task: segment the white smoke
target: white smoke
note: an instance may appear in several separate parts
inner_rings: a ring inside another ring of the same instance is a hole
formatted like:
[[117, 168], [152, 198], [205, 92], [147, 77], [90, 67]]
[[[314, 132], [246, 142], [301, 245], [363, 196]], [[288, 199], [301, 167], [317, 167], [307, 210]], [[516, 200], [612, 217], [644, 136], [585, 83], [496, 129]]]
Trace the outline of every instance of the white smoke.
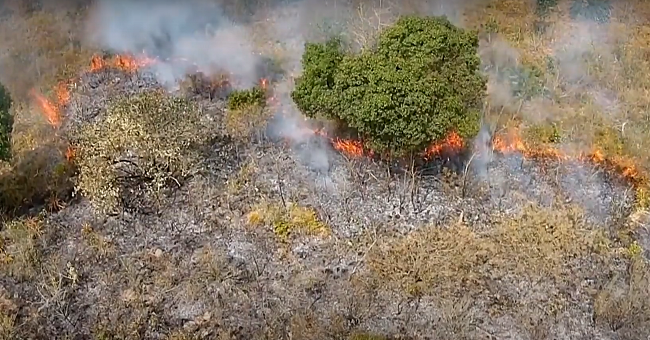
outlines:
[[162, 62], [153, 64], [161, 82], [168, 84], [184, 77], [190, 68], [209, 74], [227, 71], [239, 86], [248, 87], [258, 80], [256, 69], [259, 59], [251, 42], [249, 29], [233, 22], [225, 16], [218, 5], [189, 1], [184, 3], [161, 1], [106, 1], [98, 2], [92, 10], [88, 24], [88, 37], [91, 42], [106, 50], [117, 53], [145, 54], [160, 58]]

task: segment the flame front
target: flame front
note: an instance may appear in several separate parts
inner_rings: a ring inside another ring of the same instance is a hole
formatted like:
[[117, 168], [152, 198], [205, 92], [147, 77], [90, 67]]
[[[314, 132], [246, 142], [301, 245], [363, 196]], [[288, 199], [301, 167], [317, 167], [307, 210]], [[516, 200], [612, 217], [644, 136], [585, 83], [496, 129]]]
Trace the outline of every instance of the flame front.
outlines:
[[330, 138], [333, 146], [336, 150], [345, 154], [349, 156], [357, 158], [365, 156], [370, 156], [371, 158], [373, 154], [372, 151], [365, 151], [365, 150], [361, 141], [350, 139]]
[[431, 159], [436, 156], [440, 155], [444, 152], [449, 152], [453, 154], [457, 154], [462, 150], [464, 146], [464, 142], [461, 136], [455, 131], [450, 131], [447, 135], [442, 141], [443, 142], [434, 143], [427, 147], [423, 155], [425, 159]]
[[[587, 154], [570, 155], [550, 146], [531, 146], [524, 142], [516, 130], [512, 130], [506, 134], [495, 136], [492, 142], [492, 146], [495, 151], [505, 154], [512, 153], [520, 153], [526, 158], [563, 160], [572, 159], [592, 162], [617, 173], [625, 179], [636, 185], [647, 184], [647, 179], [637, 168], [632, 160], [621, 157], [608, 157], [598, 148]], [[59, 82], [54, 92], [54, 100], [50, 100], [37, 91], [32, 90], [31, 94], [50, 125], [55, 128], [60, 127], [62, 120], [61, 110], [70, 102], [70, 94], [68, 88], [72, 82]], [[154, 58], [120, 55], [107, 59], [96, 55], [91, 58], [89, 71], [99, 71], [108, 67], [112, 67], [128, 72], [135, 72], [140, 68], [155, 64], [158, 60]], [[353, 139], [344, 139], [337, 137], [330, 137], [322, 130], [315, 130], [305, 127], [306, 133], [319, 135], [329, 139], [334, 149], [348, 156], [356, 158], [375, 155], [372, 151], [365, 148], [362, 141]], [[431, 159], [445, 152], [458, 154], [465, 146], [463, 139], [456, 131], [450, 131], [442, 141], [431, 144], [421, 155], [426, 159]], [[269, 88], [269, 80], [263, 77], [260, 81], [260, 85], [266, 92]], [[277, 99], [272, 95], [267, 98], [269, 106], [279, 105]], [[69, 148], [65, 155], [68, 160], [74, 159], [74, 150]]]
[[[62, 120], [62, 112], [64, 107], [69, 104], [70, 98], [70, 94], [68, 87], [73, 81], [61, 82], [57, 85], [54, 92], [54, 99], [50, 100], [35, 90], [30, 91], [32, 96], [50, 125], [55, 128], [60, 127]], [[135, 72], [140, 68], [154, 64], [158, 59], [143, 57], [136, 57], [125, 55], [118, 55], [113, 58], [105, 59], [97, 55], [91, 57], [89, 71], [94, 72], [102, 70], [108, 67], [116, 68], [128, 72]]]
[[61, 122], [61, 118], [58, 109], [55, 104], [39, 93], [32, 89], [31, 94], [35, 99], [37, 104], [41, 109], [45, 117], [48, 121], [51, 126], [56, 127], [60, 126]]
[[540, 147], [532, 147], [525, 143], [516, 130], [512, 130], [504, 135], [495, 136], [493, 140], [493, 149], [503, 154], [515, 153], [519, 153], [527, 158], [536, 159], [574, 160], [593, 163], [619, 175], [625, 180], [634, 185], [646, 185], [648, 181], [646, 177], [637, 168], [634, 164], [633, 160], [619, 156], [607, 157], [602, 150], [595, 148], [590, 152], [586, 153], [569, 154], [562, 151], [549, 145], [545, 145]]
[[118, 55], [112, 58], [105, 59], [98, 55], [92, 57], [90, 65], [90, 71], [93, 72], [101, 70], [108, 67], [112, 67], [129, 72], [134, 72], [143, 67], [149, 66], [156, 63], [157, 59], [144, 56], [138, 57], [127, 55]]

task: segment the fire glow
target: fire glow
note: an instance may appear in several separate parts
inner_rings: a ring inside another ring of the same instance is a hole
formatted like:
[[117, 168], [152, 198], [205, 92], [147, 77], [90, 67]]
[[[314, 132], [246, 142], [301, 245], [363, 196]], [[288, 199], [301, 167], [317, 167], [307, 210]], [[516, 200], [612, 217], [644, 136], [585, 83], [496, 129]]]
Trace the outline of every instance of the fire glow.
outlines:
[[[49, 99], [45, 96], [34, 89], [30, 93], [35, 102], [50, 125], [54, 128], [60, 127], [62, 120], [62, 114], [63, 110], [70, 100], [69, 86], [74, 83], [72, 80], [60, 82], [57, 86], [54, 91], [53, 99]], [[120, 55], [110, 58], [103, 58], [95, 54], [91, 59], [88, 71], [93, 72], [100, 71], [107, 68], [113, 68], [132, 73], [143, 67], [149, 66], [156, 63], [157, 59], [146, 57], [137, 57], [126, 55]]]
[[[568, 154], [550, 145], [538, 146], [531, 146], [522, 139], [517, 130], [511, 128], [509, 132], [493, 136], [492, 143], [492, 148], [495, 152], [506, 155], [513, 154], [520, 154], [526, 159], [566, 161], [573, 160], [595, 164], [608, 171], [618, 174], [621, 178], [635, 186], [639, 187], [648, 185], [648, 179], [634, 164], [633, 160], [622, 157], [608, 157], [599, 149], [593, 149], [590, 153]], [[353, 158], [373, 157], [375, 153], [367, 149], [361, 140], [353, 139], [346, 139], [329, 136], [323, 129], [310, 129], [306, 123], [300, 128], [299, 135], [317, 135], [328, 139], [335, 150], [348, 157]], [[425, 160], [431, 160], [444, 154], [449, 155], [460, 154], [466, 146], [465, 140], [455, 131], [451, 131], [440, 141], [432, 143], [421, 155]], [[269, 96], [266, 103], [271, 106], [276, 105], [277, 101], [275, 97]], [[260, 83], [265, 90], [270, 86], [267, 79], [261, 78]]]
[[[620, 157], [607, 157], [601, 150], [595, 149], [591, 152], [577, 155], [570, 155], [552, 146], [532, 147], [525, 143], [516, 130], [512, 130], [508, 133], [496, 136], [492, 139], [492, 147], [494, 151], [504, 154], [518, 153], [527, 158], [534, 159], [575, 160], [594, 163], [608, 170], [613, 171], [634, 185], [647, 185], [647, 179], [636, 167], [631, 160]], [[63, 110], [70, 100], [69, 86], [75, 82], [71, 81], [58, 83], [54, 91], [54, 99], [50, 100], [34, 89], [30, 92], [50, 125], [55, 129], [61, 126]], [[132, 73], [143, 67], [149, 66], [157, 62], [157, 59], [144, 56], [138, 57], [123, 55], [118, 55], [107, 59], [97, 56], [92, 57], [88, 70], [92, 72], [100, 71], [106, 68], [113, 68]], [[329, 136], [325, 131], [311, 129], [305, 126], [304, 132], [313, 135], [317, 135], [327, 138], [335, 150], [351, 158], [373, 157], [375, 153], [365, 147], [363, 141]], [[443, 140], [431, 144], [421, 155], [427, 161], [443, 154], [459, 154], [467, 145], [460, 135], [454, 131], [450, 131]], [[261, 78], [259, 84], [263, 90], [268, 91], [270, 87], [269, 79]], [[276, 97], [269, 96], [267, 100], [269, 105], [278, 105]], [[65, 157], [71, 160], [74, 156], [74, 150], [68, 149]]]

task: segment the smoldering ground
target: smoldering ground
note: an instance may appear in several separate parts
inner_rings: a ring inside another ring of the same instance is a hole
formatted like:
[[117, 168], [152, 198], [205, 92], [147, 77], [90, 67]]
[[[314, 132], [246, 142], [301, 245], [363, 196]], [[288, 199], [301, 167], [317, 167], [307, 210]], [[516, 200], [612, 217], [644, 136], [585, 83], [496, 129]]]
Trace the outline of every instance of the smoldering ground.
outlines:
[[[327, 173], [331, 166], [332, 149], [328, 144], [304, 131], [304, 118], [298, 111], [290, 97], [293, 77], [300, 74], [300, 58], [305, 41], [350, 30], [354, 33], [348, 38], [353, 40], [395, 19], [398, 15], [416, 11], [434, 15], [446, 15], [457, 24], [463, 24], [462, 12], [467, 7], [477, 5], [477, 1], [467, 1], [452, 5], [444, 2], [390, 4], [371, 7], [374, 11], [364, 12], [362, 4], [356, 12], [352, 2], [337, 1], [325, 4], [308, 1], [285, 3], [274, 3], [270, 6], [254, 8], [250, 11], [249, 20], [236, 20], [227, 14], [222, 4], [203, 1], [179, 2], [125, 1], [98, 1], [93, 8], [88, 25], [88, 38], [103, 48], [120, 53], [144, 53], [158, 57], [163, 61], [154, 65], [158, 80], [165, 84], [174, 83], [190, 72], [186, 63], [177, 63], [172, 60], [185, 60], [207, 74], [225, 71], [235, 79], [235, 83], [244, 88], [257, 84], [260, 78], [261, 52], [253, 37], [255, 21], [263, 27], [263, 39], [283, 47], [283, 68], [287, 76], [274, 85], [274, 119], [269, 126], [268, 135], [290, 140], [306, 164], [322, 173]], [[482, 41], [481, 51], [485, 70], [490, 79], [489, 98], [496, 105], [515, 107], [519, 104], [523, 109], [518, 112], [532, 122], [543, 121], [554, 117], [539, 116], [540, 112], [549, 115], [552, 110], [545, 110], [543, 101], [536, 100], [538, 96], [523, 97], [518, 83], [527, 79], [513, 80], [521, 63], [518, 51], [503, 40]], [[572, 23], [579, 29], [559, 37], [555, 59], [560, 68], [570, 70], [562, 73], [569, 85], [588, 82], [587, 71], [580, 63], [580, 57], [595, 44], [608, 45], [607, 33], [596, 22], [581, 17]], [[474, 144], [482, 147], [473, 161], [472, 168], [480, 174], [485, 174], [494, 156], [488, 149], [490, 135], [485, 128]], [[603, 97], [591, 81], [588, 89], [597, 99]], [[327, 26], [331, 32], [322, 33]], [[462, 163], [455, 168], [462, 169]], [[358, 26], [360, 21], [365, 27]]]
[[[332, 150], [326, 138], [314, 142], [309, 134], [302, 134], [303, 118], [290, 101], [291, 80], [276, 81], [273, 91], [278, 104], [272, 108], [290, 117], [269, 128], [281, 138], [293, 141], [293, 148], [261, 138], [243, 144], [228, 142], [225, 135], [207, 149], [201, 173], [170, 195], [161, 215], [127, 214], [109, 217], [98, 214], [82, 199], [47, 217], [46, 234], [42, 243], [46, 276], [34, 282], [2, 276], [0, 280], [21, 309], [20, 331], [31, 327], [44, 338], [101, 335], [136, 330], [140, 338], [163, 338], [172, 328], [209, 337], [223, 331], [226, 338], [299, 338], [300, 328], [315, 332], [316, 324], [326, 325], [323, 335], [303, 338], [346, 338], [351, 330], [419, 337], [439, 328], [447, 336], [467, 326], [478, 339], [489, 333], [504, 338], [525, 338], [525, 331], [517, 329], [522, 306], [544, 307], [540, 318], [552, 321], [557, 338], [568, 338], [579, 332], [586, 338], [610, 338], [611, 329], [595, 326], [589, 289], [605, 284], [607, 274], [599, 270], [574, 278], [571, 270], [562, 273], [573, 284], [520, 280], [491, 269], [485, 295], [470, 298], [476, 303], [454, 315], [437, 305], [437, 295], [407, 297], [383, 287], [360, 296], [355, 282], [367, 279], [369, 252], [397, 247], [391, 235], [416, 234], [416, 247], [406, 249], [408, 261], [399, 271], [422, 275], [415, 251], [427, 250], [421, 261], [450, 252], [466, 253], [465, 247], [439, 249], [441, 239], [424, 239], [425, 235], [461, 221], [477, 232], [491, 229], [500, 216], [516, 215], [532, 202], [552, 210], [568, 202], [578, 203], [597, 228], [613, 227], [615, 220], [626, 214], [632, 199], [628, 186], [589, 163], [529, 159], [518, 153], [503, 154], [492, 151], [492, 126], [483, 130], [474, 142], [476, 157], [456, 174], [431, 176], [417, 172], [390, 173], [385, 164], [365, 158], [354, 159]], [[134, 74], [112, 69], [83, 74], [64, 116], [84, 121], [100, 117], [112, 98], [160, 88], [160, 83], [183, 76], [185, 69], [174, 69], [161, 77], [143, 70]], [[168, 10], [149, 9], [156, 14], [150, 21], [148, 37], [116, 28], [117, 35], [106, 38], [105, 48], [137, 54], [143, 48], [170, 58], [189, 58], [180, 52], [201, 48], [199, 59], [214, 46], [194, 46], [196, 42], [215, 42], [200, 35], [185, 38], [185, 28], [194, 26], [179, 20], [166, 29]], [[335, 237], [321, 238], [298, 234], [287, 240], [278, 240], [274, 223], [252, 227], [247, 216], [264, 203], [288, 212], [294, 206], [311, 208]], [[264, 32], [293, 47], [285, 72], [299, 74], [300, 44], [310, 38], [308, 20], [294, 19], [294, 14], [314, 11], [286, 6], [274, 9], [269, 16], [279, 22]], [[220, 46], [211, 62], [192, 61], [206, 66], [205, 72], [224, 67], [242, 79], [256, 80], [254, 56], [234, 61], [237, 52], [254, 52], [251, 41], [230, 49]], [[490, 95], [494, 98], [497, 89], [504, 104], [517, 108], [521, 100], [501, 78], [490, 75], [493, 85]], [[221, 37], [235, 45], [250, 26], [231, 20]], [[206, 114], [218, 119], [224, 115], [222, 99], [202, 99], [199, 104]], [[482, 257], [508, 240], [506, 235], [498, 235], [498, 241], [469, 256], [479, 258], [481, 268], [492, 259]], [[119, 23], [112, 8], [102, 23]], [[512, 253], [524, 259], [529, 243]], [[291, 32], [305, 27], [304, 35], [291, 39]], [[557, 290], [562, 304], [558, 315], [554, 298]], [[531, 120], [534, 113], [522, 104], [524, 116]], [[329, 332], [343, 326], [345, 337]], [[175, 33], [190, 42], [174, 43]], [[179, 16], [191, 21], [192, 9]], [[505, 43], [495, 48], [517, 50]], [[238, 70], [240, 60], [252, 63]], [[542, 101], [538, 112], [548, 114]], [[570, 248], [582, 248], [582, 243], [571, 243]], [[125, 43], [114, 37], [133, 38]], [[146, 16], [149, 12], [142, 8], [137, 11]], [[518, 58], [505, 59], [518, 65]], [[204, 12], [220, 10], [207, 6]], [[305, 313], [305, 321], [294, 324]], [[451, 284], [463, 287], [458, 279]], [[459, 270], [467, 263], [459, 261]], [[464, 245], [462, 237], [454, 240]], [[423, 248], [430, 241], [433, 248]]]

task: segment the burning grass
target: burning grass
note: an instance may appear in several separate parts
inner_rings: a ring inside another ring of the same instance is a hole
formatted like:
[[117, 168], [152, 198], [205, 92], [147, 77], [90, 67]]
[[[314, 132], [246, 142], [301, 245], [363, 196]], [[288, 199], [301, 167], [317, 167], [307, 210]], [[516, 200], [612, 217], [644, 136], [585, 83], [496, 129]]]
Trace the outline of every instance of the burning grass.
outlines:
[[[442, 190], [438, 178], [382, 176], [383, 168], [371, 162], [348, 162], [338, 155], [328, 157], [330, 172], [316, 176], [292, 162], [289, 154], [253, 141], [235, 151], [253, 162], [228, 178], [229, 186], [219, 180], [231, 165], [214, 145], [210, 159], [201, 164], [206, 177], [177, 191], [159, 216], [136, 213], [96, 219], [84, 202], [75, 202], [43, 215], [48, 223], [27, 217], [4, 223], [0, 232], [0, 266], [7, 293], [0, 287], [0, 334], [15, 338], [77, 336], [149, 338], [165, 334], [180, 339], [211, 337], [275, 339], [279, 337], [377, 339], [416, 337], [435, 329], [437, 339], [488, 336], [503, 338], [568, 338], [577, 333], [589, 338], [644, 338], [648, 336], [648, 273], [643, 240], [623, 239], [617, 232], [629, 227], [626, 213], [603, 228], [587, 221], [586, 213], [539, 187], [545, 185], [545, 174], [556, 179], [562, 175], [539, 172], [525, 173], [524, 165], [495, 170], [494, 181], [516, 181], [500, 188], [515, 196], [529, 189], [554, 203], [516, 212], [524, 197], [502, 209], [500, 197], [481, 201], [471, 180], [467, 195]], [[623, 78], [606, 72], [609, 86], [622, 90], [626, 117], [614, 112], [612, 120], [589, 124], [595, 107], [571, 101], [579, 96], [561, 97], [551, 111], [566, 115], [542, 128], [524, 112], [508, 112], [523, 122], [493, 135], [490, 149], [501, 155], [499, 160], [533, 160], [528, 166], [555, 172], [555, 162], [593, 164], [636, 185], [639, 208], [648, 208], [646, 137], [642, 121], [645, 104], [643, 62]], [[155, 147], [143, 144], [159, 129], [146, 129], [149, 123], [162, 124], [165, 132], [200, 134], [176, 117], [150, 122], [140, 116], [111, 120], [101, 115], [96, 126], [85, 125], [87, 140], [73, 148], [57, 144], [57, 149], [42, 149], [37, 155], [56, 155], [56, 159], [18, 157], [15, 164], [48, 163], [29, 172], [16, 165], [11, 186], [1, 188], [16, 206], [27, 202], [19, 190], [51, 188], [61, 179], [64, 187], [70, 189], [71, 159], [81, 164], [87, 180], [112, 179], [96, 169], [116, 170], [99, 161], [102, 155], [121, 162], [131, 161], [132, 153], [114, 153], [114, 145], [137, 151], [154, 150], [165, 161], [178, 161], [185, 149], [162, 133]], [[531, 32], [531, 12], [519, 2], [502, 1], [486, 11], [501, 32], [522, 52], [524, 60], [541, 68], [550, 43]], [[79, 78], [74, 78], [33, 96], [54, 132], [65, 123]], [[347, 159], [378, 157], [359, 140], [305, 125], [297, 127], [307, 135], [322, 137]], [[82, 72], [103, 72], [113, 69], [132, 74], [156, 61], [143, 58], [114, 56], [94, 59]], [[249, 108], [226, 113], [228, 134], [246, 136], [263, 124], [266, 112]], [[457, 153], [474, 144], [451, 133], [428, 147], [419, 157], [431, 162]], [[221, 97], [222, 83], [205, 81], [193, 93], [213, 100]], [[629, 43], [639, 45], [635, 53], [625, 50], [629, 62], [643, 54], [641, 27]], [[569, 152], [564, 146], [578, 135], [589, 141]], [[587, 165], [589, 180], [604, 181]], [[180, 176], [164, 176], [175, 189]], [[95, 185], [96, 196], [112, 192]], [[16, 139], [27, 149], [39, 144]], [[249, 206], [263, 195], [267, 203]], [[291, 256], [277, 258], [278, 248]], [[625, 79], [632, 79], [630, 84], [619, 88]], [[280, 100], [271, 96], [269, 107]], [[423, 221], [441, 224], [422, 226]]]

